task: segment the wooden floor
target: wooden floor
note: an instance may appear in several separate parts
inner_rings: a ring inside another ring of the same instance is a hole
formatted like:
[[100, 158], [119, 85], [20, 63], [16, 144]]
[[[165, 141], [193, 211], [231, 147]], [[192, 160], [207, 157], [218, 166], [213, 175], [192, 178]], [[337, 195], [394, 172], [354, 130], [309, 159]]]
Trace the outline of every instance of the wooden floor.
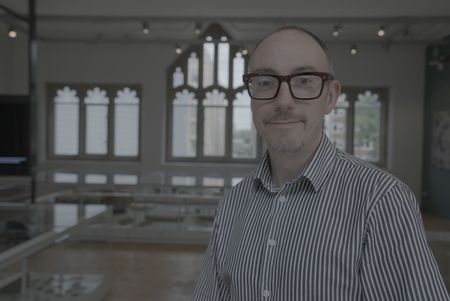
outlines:
[[48, 272], [83, 273], [97, 273], [109, 276], [111, 287], [107, 296], [103, 301], [187, 301], [191, 299], [195, 281], [198, 275], [205, 248], [194, 246], [166, 246], [146, 244], [124, 243], [66, 243], [63, 248], [59, 247], [52, 247], [31, 258], [29, 262], [30, 271]]
[[422, 212], [422, 217], [425, 229], [428, 231], [446, 231], [450, 232], [450, 219], [449, 219], [424, 212]]

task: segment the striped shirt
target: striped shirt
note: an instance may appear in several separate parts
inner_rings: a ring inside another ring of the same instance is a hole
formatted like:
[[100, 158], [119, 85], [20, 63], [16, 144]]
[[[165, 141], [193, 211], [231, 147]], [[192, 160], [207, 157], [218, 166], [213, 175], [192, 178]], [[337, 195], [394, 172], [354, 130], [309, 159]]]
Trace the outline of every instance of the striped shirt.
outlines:
[[272, 181], [267, 152], [253, 175], [246, 177], [227, 194], [217, 208], [212, 234], [193, 297], [193, 301], [231, 300], [235, 301], [272, 300], [282, 301], [373, 300], [411, 301], [416, 300], [450, 300], [432, 253], [426, 241], [418, 205], [410, 189], [395, 177], [339, 150], [324, 135], [313, 158], [299, 177], [277, 188]]

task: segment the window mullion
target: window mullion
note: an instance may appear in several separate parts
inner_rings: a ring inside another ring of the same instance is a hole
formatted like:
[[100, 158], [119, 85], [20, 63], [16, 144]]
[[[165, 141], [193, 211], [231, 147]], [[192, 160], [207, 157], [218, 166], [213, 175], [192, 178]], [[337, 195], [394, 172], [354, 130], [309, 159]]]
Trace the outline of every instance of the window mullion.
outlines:
[[202, 43], [201, 51], [200, 49], [199, 54], [199, 77], [198, 88], [195, 94], [197, 101], [197, 130], [196, 158], [203, 159], [203, 102], [204, 94], [203, 82], [204, 76], [203, 74], [204, 70], [203, 66], [204, 62], [204, 48]]
[[219, 43], [216, 41], [214, 41], [214, 62], [213, 75], [214, 73], [213, 80], [213, 87], [217, 87], [219, 86], [218, 79], [218, 65], [219, 67], [218, 60], [219, 60], [218, 53], [218, 47]]
[[138, 123], [137, 150], [138, 154], [137, 155], [137, 159], [140, 161], [142, 157], [142, 131], [142, 125], [143, 117], [142, 119], [143, 114], [142, 109], [142, 105], [143, 101], [142, 94], [141, 86], [137, 86], [136, 88], [137, 94], [139, 98], [138, 109], [138, 116], [139, 120]]
[[348, 97], [349, 105], [347, 116], [348, 116], [347, 123], [347, 131], [346, 135], [347, 137], [346, 146], [346, 150], [348, 153], [353, 154], [354, 152], [354, 131], [355, 109], [355, 103], [357, 98], [357, 94], [355, 90], [353, 89], [349, 89], [348, 93]]
[[233, 88], [233, 75], [234, 77], [233, 59], [235, 55], [238, 50], [236, 46], [230, 45], [229, 57], [228, 64], [228, 87], [226, 95], [228, 103], [226, 110], [226, 120], [225, 143], [225, 158], [230, 161], [232, 160], [233, 142], [233, 102], [235, 98], [235, 92]]
[[[115, 123], [115, 109], [114, 111], [115, 106], [114, 99], [116, 91], [109, 87], [105, 89], [107, 92], [107, 96], [109, 100], [108, 105], [108, 109], [107, 136], [107, 155], [106, 155], [108, 159], [113, 159], [115, 158], [114, 149], [114, 145]], [[118, 91], [119, 87], [117, 87]]]
[[56, 141], [55, 136], [55, 118], [56, 114], [55, 110], [56, 102], [54, 96], [56, 93], [57, 89], [56, 89], [52, 86], [47, 86], [47, 109], [48, 107], [47, 114], [47, 143], [47, 156], [50, 157], [54, 157], [56, 152], [55, 153], [56, 144], [55, 146]]
[[234, 98], [233, 94], [233, 90], [229, 88], [226, 94], [227, 96], [228, 105], [226, 108], [226, 114], [225, 123], [226, 127], [225, 132], [225, 153], [224, 157], [228, 160], [232, 160], [232, 145], [233, 133], [232, 129], [233, 125], [233, 102]]
[[[172, 158], [173, 158], [172, 154], [173, 154], [172, 148], [173, 148], [172, 142], [174, 129], [173, 128], [173, 102], [175, 97], [175, 93], [171, 83], [172, 83], [173, 77], [174, 68], [170, 68], [171, 71], [168, 73], [167, 78], [167, 93], [168, 97], [167, 110], [166, 127], [168, 131], [168, 135], [166, 135], [166, 148], [167, 146], [166, 153], [166, 157], [171, 159]], [[140, 112], [141, 114], [141, 109]]]
[[83, 87], [77, 86], [79, 87], [75, 87], [75, 90], [79, 91], [80, 98], [79, 117], [79, 158], [85, 158], [86, 156], [86, 149], [85, 151], [86, 145], [86, 109], [85, 98], [87, 94], [88, 87]]
[[197, 154], [197, 158], [199, 158], [201, 162], [204, 158], [203, 146], [204, 138], [204, 112], [203, 101], [205, 97], [205, 95], [204, 91], [201, 91], [201, 93], [197, 93], [198, 97], [197, 116], [197, 151], [196, 149]]

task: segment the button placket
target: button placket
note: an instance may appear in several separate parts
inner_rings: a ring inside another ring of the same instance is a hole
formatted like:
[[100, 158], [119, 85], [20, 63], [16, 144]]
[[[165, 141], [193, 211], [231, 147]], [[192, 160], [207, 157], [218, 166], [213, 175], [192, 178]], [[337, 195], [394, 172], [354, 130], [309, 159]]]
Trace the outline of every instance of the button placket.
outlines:
[[267, 235], [266, 248], [263, 263], [261, 294], [263, 300], [270, 300], [271, 294], [270, 290], [273, 284], [269, 280], [274, 277], [274, 272], [273, 268], [275, 251], [274, 247], [275, 247], [277, 243], [275, 239], [277, 231], [277, 219], [281, 209], [278, 201], [280, 194], [284, 187], [276, 191], [272, 191], [276, 193], [273, 197], [271, 209], [272, 213], [271, 212], [270, 224]]

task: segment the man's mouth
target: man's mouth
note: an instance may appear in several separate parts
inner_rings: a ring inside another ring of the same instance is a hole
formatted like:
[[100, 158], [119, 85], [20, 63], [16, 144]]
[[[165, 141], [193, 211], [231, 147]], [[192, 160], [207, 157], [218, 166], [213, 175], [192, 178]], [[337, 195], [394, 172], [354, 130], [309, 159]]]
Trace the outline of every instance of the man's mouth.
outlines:
[[294, 120], [271, 120], [266, 122], [267, 124], [272, 125], [285, 125], [294, 124], [302, 122], [301, 120], [296, 119]]

